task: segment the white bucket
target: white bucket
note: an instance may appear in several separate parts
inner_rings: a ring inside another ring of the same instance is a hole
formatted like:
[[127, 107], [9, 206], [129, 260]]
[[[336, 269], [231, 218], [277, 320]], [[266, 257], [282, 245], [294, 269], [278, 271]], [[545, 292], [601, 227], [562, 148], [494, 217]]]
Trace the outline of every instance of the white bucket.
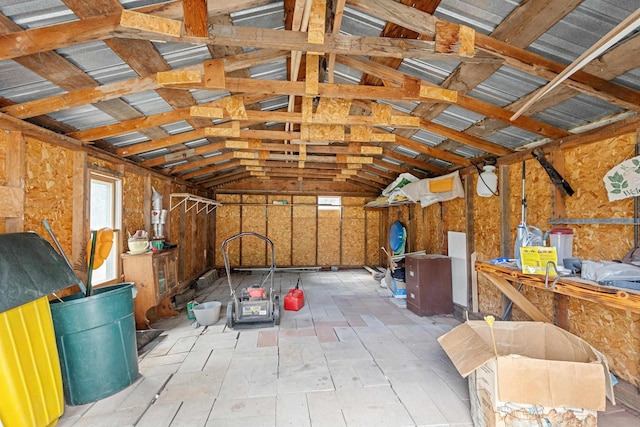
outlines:
[[207, 326], [212, 325], [218, 322], [220, 313], [221, 306], [221, 302], [215, 301], [211, 301], [198, 304], [198, 305], [193, 307], [193, 312], [198, 323], [203, 326]]
[[573, 234], [572, 230], [568, 228], [556, 228], [551, 230], [549, 235], [550, 241], [550, 246], [556, 246], [557, 260], [559, 265], [563, 265], [563, 260], [567, 258], [572, 258]]

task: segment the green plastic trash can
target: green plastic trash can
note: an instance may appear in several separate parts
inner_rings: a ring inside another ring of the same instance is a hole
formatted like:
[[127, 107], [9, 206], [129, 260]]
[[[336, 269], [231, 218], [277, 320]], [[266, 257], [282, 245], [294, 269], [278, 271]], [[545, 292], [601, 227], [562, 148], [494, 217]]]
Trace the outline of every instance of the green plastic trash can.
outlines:
[[123, 283], [95, 289], [92, 296], [86, 297], [81, 294], [75, 294], [58, 301], [52, 301], [51, 310], [61, 368], [65, 401], [70, 405], [80, 405], [93, 402], [112, 395], [132, 384], [139, 377], [133, 299], [133, 283]]

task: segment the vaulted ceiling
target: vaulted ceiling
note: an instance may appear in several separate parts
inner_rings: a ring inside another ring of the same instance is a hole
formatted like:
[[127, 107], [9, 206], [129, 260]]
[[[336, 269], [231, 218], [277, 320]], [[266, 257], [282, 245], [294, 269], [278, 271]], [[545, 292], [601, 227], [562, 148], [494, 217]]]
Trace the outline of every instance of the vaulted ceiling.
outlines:
[[[232, 0], [155, 1], [151, 0], [0, 0], [0, 127], [34, 133], [45, 127], [69, 143], [89, 145], [215, 192], [315, 192], [376, 195], [401, 173], [408, 172], [421, 179], [459, 170], [470, 170], [491, 157], [506, 162], [538, 146], [585, 143], [636, 130], [640, 125], [640, 54], [638, 0], [410, 0]], [[539, 92], [557, 79], [560, 83], [548, 93]], [[572, 75], [568, 66], [586, 57]], [[592, 58], [585, 55], [609, 40]]]

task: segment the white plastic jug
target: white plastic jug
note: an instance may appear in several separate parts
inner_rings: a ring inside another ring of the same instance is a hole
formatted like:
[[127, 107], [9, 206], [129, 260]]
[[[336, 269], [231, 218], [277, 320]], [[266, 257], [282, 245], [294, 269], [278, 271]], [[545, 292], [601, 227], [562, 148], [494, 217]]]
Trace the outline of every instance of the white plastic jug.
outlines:
[[557, 258], [560, 265], [562, 265], [564, 258], [572, 258], [573, 232], [570, 228], [555, 228], [549, 231], [550, 245], [556, 247]]

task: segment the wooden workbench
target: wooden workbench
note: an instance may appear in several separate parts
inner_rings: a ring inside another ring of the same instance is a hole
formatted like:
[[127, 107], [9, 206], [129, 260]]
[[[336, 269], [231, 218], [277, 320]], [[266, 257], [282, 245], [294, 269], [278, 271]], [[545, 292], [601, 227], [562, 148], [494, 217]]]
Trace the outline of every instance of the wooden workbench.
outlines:
[[[554, 286], [551, 287], [554, 277], [550, 277], [546, 286], [544, 275], [529, 274], [523, 273], [518, 269], [502, 265], [497, 265], [486, 262], [475, 262], [475, 269], [479, 275], [485, 278], [496, 287], [515, 304], [534, 320], [554, 323], [565, 329], [567, 325], [567, 298], [572, 297], [590, 301], [607, 306], [630, 311], [640, 314], [640, 294], [630, 292], [617, 288], [599, 285], [598, 283], [571, 276], [559, 277]], [[556, 319], [551, 319], [543, 313], [513, 286], [512, 283], [522, 283], [543, 290], [553, 292], [556, 300]]]

